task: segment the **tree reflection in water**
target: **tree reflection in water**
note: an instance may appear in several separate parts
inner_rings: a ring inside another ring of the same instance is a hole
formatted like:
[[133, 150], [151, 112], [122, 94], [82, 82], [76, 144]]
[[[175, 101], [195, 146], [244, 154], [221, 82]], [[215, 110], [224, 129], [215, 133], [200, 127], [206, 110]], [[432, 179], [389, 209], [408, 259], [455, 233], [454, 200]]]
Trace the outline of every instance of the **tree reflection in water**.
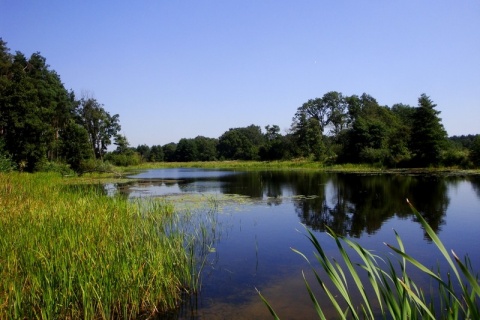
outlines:
[[[295, 211], [301, 222], [318, 231], [325, 231], [327, 226], [339, 234], [359, 238], [364, 233], [375, 234], [387, 220], [395, 216], [416, 221], [406, 202], [407, 198], [416, 206], [435, 231], [439, 232], [445, 221], [445, 214], [450, 201], [448, 197], [448, 183], [455, 183], [455, 178], [419, 175], [323, 173], [307, 171], [249, 171], [217, 176], [195, 177], [185, 177], [174, 180], [163, 179], [138, 180], [127, 187], [115, 186], [120, 193], [129, 197], [142, 196], [141, 187], [149, 186], [150, 195], [166, 194], [178, 192], [189, 192], [193, 193], [212, 192], [227, 194], [237, 194], [263, 200], [270, 206], [279, 206], [287, 199], [294, 199]], [[470, 177], [472, 184], [480, 195], [480, 178]]]

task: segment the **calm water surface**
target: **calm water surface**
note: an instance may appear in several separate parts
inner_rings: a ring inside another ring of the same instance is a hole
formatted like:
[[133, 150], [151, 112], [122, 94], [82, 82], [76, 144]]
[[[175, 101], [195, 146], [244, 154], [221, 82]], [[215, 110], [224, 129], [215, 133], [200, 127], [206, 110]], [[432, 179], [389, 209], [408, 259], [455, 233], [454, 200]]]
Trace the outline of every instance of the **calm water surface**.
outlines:
[[[439, 235], [448, 249], [452, 249], [460, 256], [469, 255], [476, 270], [480, 270], [479, 228], [480, 224], [480, 177], [446, 177], [424, 176], [337, 174], [303, 172], [284, 172], [278, 171], [254, 172], [190, 169], [154, 169], [131, 177], [137, 179], [126, 185], [107, 185], [109, 193], [121, 193], [130, 198], [195, 194], [211, 195], [232, 194], [247, 196], [250, 201], [240, 206], [238, 204], [224, 207], [218, 214], [218, 224], [222, 229], [203, 269], [201, 294], [191, 299], [191, 304], [176, 317], [182, 319], [271, 319], [268, 311], [256, 292], [256, 287], [268, 299], [281, 318], [288, 319], [317, 318], [302, 279], [302, 269], [308, 278], [315, 285], [309, 265], [290, 248], [298, 249], [314, 261], [313, 249], [305, 235], [304, 225], [311, 229], [332, 257], [338, 256], [334, 244], [325, 232], [326, 226], [358, 242], [379, 254], [387, 256], [388, 251], [383, 243], [396, 244], [393, 229], [398, 232], [405, 244], [406, 251], [428, 266], [436, 267], [441, 258], [419, 224], [413, 217], [405, 199], [409, 199], [426, 218]], [[428, 280], [418, 279], [419, 283], [429, 287]]]

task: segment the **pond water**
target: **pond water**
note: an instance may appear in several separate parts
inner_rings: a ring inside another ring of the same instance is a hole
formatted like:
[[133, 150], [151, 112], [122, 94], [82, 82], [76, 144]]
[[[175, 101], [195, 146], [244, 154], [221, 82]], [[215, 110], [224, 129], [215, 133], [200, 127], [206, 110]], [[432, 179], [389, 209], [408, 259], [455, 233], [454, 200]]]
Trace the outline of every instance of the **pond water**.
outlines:
[[[121, 185], [107, 185], [109, 193], [121, 193], [130, 198], [149, 197], [172, 197], [178, 201], [178, 195], [198, 194], [210, 196], [223, 195], [239, 195], [248, 197], [244, 204], [225, 205], [218, 214], [218, 224], [222, 229], [203, 267], [201, 292], [175, 317], [181, 319], [271, 319], [269, 312], [258, 295], [257, 288], [268, 300], [282, 319], [296, 319], [317, 318], [302, 277], [302, 270], [313, 287], [317, 287], [310, 267], [303, 258], [291, 250], [294, 248], [306, 254], [314, 263], [313, 248], [305, 235], [304, 225], [313, 232], [330, 256], [339, 257], [335, 244], [326, 233], [326, 225], [338, 233], [356, 241], [378, 254], [387, 256], [388, 249], [383, 243], [396, 244], [394, 229], [398, 232], [404, 243], [407, 252], [429, 267], [436, 268], [441, 256], [413, 215], [406, 202], [407, 197], [424, 216], [438, 234], [448, 249], [453, 249], [461, 258], [468, 253], [475, 270], [480, 270], [479, 228], [480, 224], [480, 176], [452, 177], [401, 175], [377, 175], [337, 174], [297, 171], [235, 171], [190, 169], [154, 169], [134, 175], [132, 183]], [[430, 281], [419, 279], [419, 283], [428, 287]], [[320, 290], [314, 289], [320, 298]]]

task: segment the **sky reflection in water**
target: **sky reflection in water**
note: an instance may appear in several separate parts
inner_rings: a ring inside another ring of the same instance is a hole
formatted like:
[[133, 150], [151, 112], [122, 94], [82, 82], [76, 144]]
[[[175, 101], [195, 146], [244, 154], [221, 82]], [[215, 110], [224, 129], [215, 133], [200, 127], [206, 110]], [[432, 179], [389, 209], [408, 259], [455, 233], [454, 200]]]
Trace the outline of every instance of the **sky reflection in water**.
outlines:
[[304, 235], [303, 224], [313, 231], [327, 251], [334, 257], [338, 255], [332, 242], [325, 232], [327, 225], [338, 233], [351, 238], [377, 253], [388, 252], [383, 242], [396, 244], [393, 228], [397, 231], [403, 239], [407, 251], [428, 266], [435, 267], [441, 257], [413, 217], [404, 199], [409, 198], [439, 234], [447, 249], [453, 249], [461, 256], [469, 254], [474, 267], [478, 268], [480, 264], [477, 246], [478, 234], [476, 227], [480, 225], [480, 181], [479, 177], [451, 178], [416, 176], [334, 174], [303, 172], [249, 172], [191, 169], [160, 169], [147, 171], [132, 178], [140, 179], [122, 187], [110, 185], [111, 192], [119, 192], [129, 198], [189, 194], [236, 194], [247, 196], [252, 200], [241, 206], [226, 206], [218, 216], [218, 222], [222, 227], [221, 236], [203, 269], [203, 285], [192, 311], [185, 310], [178, 318], [211, 319], [237, 319], [270, 318], [269, 313], [255, 291], [256, 287], [267, 297], [282, 318], [301, 319], [314, 317], [314, 311], [303, 282], [302, 269], [311, 278], [310, 266], [290, 248], [298, 249], [314, 261], [313, 249]]

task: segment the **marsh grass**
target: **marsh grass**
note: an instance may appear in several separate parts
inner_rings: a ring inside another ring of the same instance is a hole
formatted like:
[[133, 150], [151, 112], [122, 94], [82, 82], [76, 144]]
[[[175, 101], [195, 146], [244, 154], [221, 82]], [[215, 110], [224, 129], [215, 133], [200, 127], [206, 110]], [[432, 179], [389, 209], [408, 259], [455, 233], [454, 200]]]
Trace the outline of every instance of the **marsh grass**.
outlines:
[[[409, 203], [414, 214], [444, 259], [443, 263], [449, 270], [442, 272], [440, 266], [436, 272], [421, 263], [406, 252], [400, 236], [396, 233], [397, 246], [386, 244], [398, 258], [395, 262], [389, 258], [385, 259], [364, 248], [357, 243], [336, 234], [330, 228], [328, 233], [336, 244], [341, 257], [338, 261], [329, 257], [313, 233], [307, 229], [307, 237], [315, 249], [315, 257], [325, 275], [324, 277], [312, 266], [316, 282], [325, 294], [329, 305], [317, 298], [311, 285], [303, 274], [305, 285], [314, 307], [320, 319], [327, 319], [323, 308], [333, 308], [340, 319], [480, 319], [480, 284], [467, 255], [462, 261], [453, 251], [450, 255], [444, 245], [419, 212]], [[417, 273], [427, 276], [433, 285], [429, 288], [423, 288], [415, 282], [412, 276]], [[274, 318], [279, 319], [269, 302], [259, 293]], [[292, 249], [306, 260], [311, 265], [309, 259], [302, 252]], [[358, 301], [354, 301], [354, 296], [360, 297]]]
[[330, 165], [322, 162], [305, 159], [298, 159], [294, 160], [260, 161], [242, 161], [238, 160], [226, 161], [192, 162], [146, 162], [136, 166], [122, 167], [116, 167], [116, 171], [120, 172], [137, 171], [162, 168], [188, 168], [222, 169], [239, 170], [290, 170], [294, 171], [299, 170], [311, 170], [323, 172], [360, 173], [370, 173], [375, 174], [380, 173], [403, 174], [431, 174], [454, 175], [476, 175], [480, 174], [480, 169], [475, 169], [467, 170], [456, 167], [419, 168], [388, 168], [371, 164], [338, 164]]
[[132, 166], [124, 169], [127, 170], [138, 170], [164, 168], [168, 168], [191, 167], [196, 168], [227, 169], [250, 170], [296, 170], [300, 169], [305, 170], [335, 171], [350, 172], [380, 172], [381, 168], [375, 167], [371, 165], [357, 164], [352, 164], [328, 166], [321, 162], [302, 159], [298, 160], [266, 161], [239, 161], [241, 160], [223, 161], [197, 162], [169, 162], [147, 163], [143, 163], [137, 166]]
[[184, 232], [175, 227], [178, 218], [171, 203], [157, 199], [146, 201], [127, 201], [118, 197], [106, 197], [99, 188], [78, 188], [66, 187], [64, 179], [55, 174], [28, 174], [10, 173], [0, 175], [0, 319], [28, 319], [81, 318], [86, 319], [143, 318], [178, 307], [182, 293], [195, 291], [197, 283], [191, 266], [197, 264], [185, 244], [194, 240]]

